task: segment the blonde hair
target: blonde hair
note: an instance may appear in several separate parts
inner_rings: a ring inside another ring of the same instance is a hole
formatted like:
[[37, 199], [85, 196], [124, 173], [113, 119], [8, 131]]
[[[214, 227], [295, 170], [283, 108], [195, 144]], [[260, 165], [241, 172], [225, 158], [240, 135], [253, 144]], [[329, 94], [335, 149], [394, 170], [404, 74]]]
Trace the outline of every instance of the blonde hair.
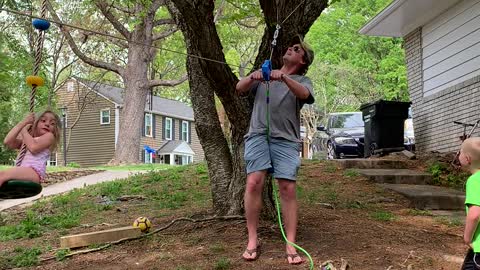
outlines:
[[471, 163], [473, 167], [479, 167], [480, 169], [480, 137], [472, 137], [467, 139], [462, 143], [461, 150], [464, 154], [469, 156], [471, 159]]
[[45, 114], [49, 113], [53, 115], [55, 119], [56, 123], [54, 127], [53, 128], [54, 142], [50, 147], [50, 151], [52, 152], [56, 150], [59, 144], [60, 140], [60, 129], [61, 121], [59, 116], [54, 112], [50, 110], [45, 110], [45, 111], [37, 116], [33, 125], [32, 130], [32, 136], [36, 138], [36, 133], [38, 124], [40, 120]]

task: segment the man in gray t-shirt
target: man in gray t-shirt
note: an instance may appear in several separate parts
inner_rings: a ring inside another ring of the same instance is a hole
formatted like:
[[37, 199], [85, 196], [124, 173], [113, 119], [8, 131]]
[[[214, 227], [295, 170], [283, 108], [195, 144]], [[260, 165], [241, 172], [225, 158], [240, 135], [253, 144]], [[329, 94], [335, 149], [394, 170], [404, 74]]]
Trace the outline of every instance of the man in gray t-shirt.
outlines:
[[[259, 253], [257, 249], [259, 245], [257, 234], [259, 215], [262, 202], [262, 192], [266, 173], [270, 171], [278, 182], [286, 234], [289, 242], [295, 243], [297, 224], [296, 176], [300, 163], [300, 110], [305, 103], [310, 104], [314, 102], [312, 83], [309, 78], [303, 76], [314, 59], [314, 54], [310, 47], [300, 38], [295, 38], [283, 57], [283, 66], [278, 70], [272, 70], [269, 85], [269, 104], [267, 104], [267, 84], [263, 80], [261, 71], [256, 71], [242, 79], [237, 84], [236, 89], [238, 93], [252, 92], [255, 96], [254, 106], [251, 118], [249, 131], [245, 140], [245, 159], [247, 171], [247, 181], [244, 201], [248, 233], [248, 245], [242, 256], [246, 260], [254, 260], [258, 258]], [[292, 245], [287, 244], [286, 249], [287, 260], [289, 264], [298, 264], [304, 262]]]

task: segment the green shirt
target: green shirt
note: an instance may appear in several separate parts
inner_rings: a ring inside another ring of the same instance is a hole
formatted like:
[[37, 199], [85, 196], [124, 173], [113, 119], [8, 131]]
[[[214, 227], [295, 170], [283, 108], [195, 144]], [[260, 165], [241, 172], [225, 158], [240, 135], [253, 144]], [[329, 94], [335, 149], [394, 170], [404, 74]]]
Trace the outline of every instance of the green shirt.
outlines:
[[[480, 172], [476, 172], [476, 173], [470, 176], [467, 181], [466, 186], [466, 196], [465, 200], [466, 210], [468, 216], [468, 207], [473, 205], [480, 206]], [[472, 245], [475, 252], [480, 252], [480, 227], [477, 227], [474, 233], [472, 241]]]

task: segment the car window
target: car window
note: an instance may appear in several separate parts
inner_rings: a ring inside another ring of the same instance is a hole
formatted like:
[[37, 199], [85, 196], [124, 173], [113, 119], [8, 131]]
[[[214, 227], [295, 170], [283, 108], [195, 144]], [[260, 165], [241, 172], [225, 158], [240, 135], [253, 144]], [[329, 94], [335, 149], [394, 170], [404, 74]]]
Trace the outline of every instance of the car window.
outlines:
[[346, 114], [332, 115], [330, 124], [331, 124], [330, 128], [347, 128], [364, 127], [364, 124], [361, 113], [357, 113], [359, 114]]

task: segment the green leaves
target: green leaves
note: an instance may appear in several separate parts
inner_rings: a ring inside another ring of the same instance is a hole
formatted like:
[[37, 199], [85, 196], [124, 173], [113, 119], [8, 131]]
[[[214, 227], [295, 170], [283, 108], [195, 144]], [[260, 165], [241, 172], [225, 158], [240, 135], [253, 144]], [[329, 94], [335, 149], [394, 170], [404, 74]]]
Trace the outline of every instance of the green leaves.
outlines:
[[[28, 90], [24, 82], [25, 78], [31, 69], [31, 59], [29, 53], [19, 45], [19, 41], [16, 36], [9, 33], [10, 30], [14, 31], [13, 25], [12, 28], [0, 33], [0, 119], [0, 138], [4, 138], [13, 125], [22, 117], [27, 108]], [[14, 152], [8, 149], [2, 144], [0, 146], [0, 163], [7, 165], [14, 156]]]
[[358, 110], [359, 104], [381, 98], [389, 100], [408, 100], [405, 60], [401, 39], [397, 39], [365, 36], [358, 33], [359, 29], [385, 7], [391, 1], [383, 0], [343, 0], [339, 1], [331, 1], [331, 6], [325, 11], [311, 28], [305, 39], [312, 45], [315, 52], [315, 63], [307, 75], [314, 80], [318, 105], [327, 113], [333, 111]]

